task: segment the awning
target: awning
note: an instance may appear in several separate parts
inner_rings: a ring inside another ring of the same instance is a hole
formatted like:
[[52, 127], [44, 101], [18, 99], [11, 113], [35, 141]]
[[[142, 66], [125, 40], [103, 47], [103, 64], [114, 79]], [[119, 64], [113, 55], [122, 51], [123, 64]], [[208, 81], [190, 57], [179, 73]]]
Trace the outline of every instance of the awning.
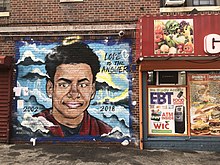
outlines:
[[8, 67], [12, 65], [13, 57], [11, 56], [0, 56], [0, 67]]
[[212, 56], [219, 57], [220, 55], [220, 33], [219, 29], [220, 25], [220, 14], [212, 15], [202, 15], [186, 15], [164, 16], [154, 16], [150, 15], [141, 17], [137, 24], [136, 49], [136, 59], [141, 61], [144, 59], [148, 60], [148, 58], [161, 58], [162, 61], [164, 57], [174, 58], [172, 57], [195, 57], [199, 60], [204, 57], [208, 57]]
[[167, 61], [161, 60], [143, 60], [140, 64], [140, 70], [142, 71], [159, 70], [157, 71], [166, 70], [174, 70], [189, 71], [187, 70], [194, 71], [199, 71], [216, 70], [220, 70], [220, 60], [182, 60], [165, 60]]

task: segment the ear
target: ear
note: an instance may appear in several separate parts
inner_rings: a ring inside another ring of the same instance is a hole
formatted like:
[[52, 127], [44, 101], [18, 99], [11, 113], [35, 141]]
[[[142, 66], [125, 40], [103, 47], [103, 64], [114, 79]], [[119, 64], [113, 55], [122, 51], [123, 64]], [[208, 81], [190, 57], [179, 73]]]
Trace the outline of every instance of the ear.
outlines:
[[53, 83], [49, 80], [48, 79], [46, 86], [46, 90], [48, 91], [46, 91], [49, 98], [51, 98], [53, 93]]
[[94, 82], [92, 86], [92, 91], [91, 100], [94, 99], [96, 91], [96, 86], [95, 88], [96, 84]]

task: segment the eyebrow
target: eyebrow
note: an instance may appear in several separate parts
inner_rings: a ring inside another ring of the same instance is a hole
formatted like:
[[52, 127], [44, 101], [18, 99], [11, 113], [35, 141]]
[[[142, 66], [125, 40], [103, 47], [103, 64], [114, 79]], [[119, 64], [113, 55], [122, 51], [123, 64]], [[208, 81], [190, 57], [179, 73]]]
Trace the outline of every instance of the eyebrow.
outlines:
[[61, 79], [58, 79], [58, 81], [64, 81], [70, 84], [72, 81], [68, 79], [63, 78], [59, 78]]
[[89, 83], [89, 79], [88, 78], [84, 78], [80, 80], [78, 80], [78, 83], [85, 81], [88, 81]]
[[[64, 78], [61, 78], [57, 80], [60, 81], [64, 81], [70, 84], [72, 81], [68, 79]], [[85, 78], [78, 80], [78, 83], [85, 81], [88, 81], [89, 83], [89, 79], [88, 78]]]

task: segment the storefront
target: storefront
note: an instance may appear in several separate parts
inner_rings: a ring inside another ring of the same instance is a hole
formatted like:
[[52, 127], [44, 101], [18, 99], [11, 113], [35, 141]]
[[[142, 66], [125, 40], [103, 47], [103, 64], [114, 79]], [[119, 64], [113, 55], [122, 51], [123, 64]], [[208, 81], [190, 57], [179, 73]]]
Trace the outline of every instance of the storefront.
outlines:
[[12, 59], [14, 59], [10, 56], [0, 56], [0, 142], [9, 142], [9, 138], [10, 130], [9, 132], [10, 124], [10, 118], [11, 106], [12, 100], [11, 102], [12, 96], [12, 90], [11, 92], [12, 86]]
[[156, 148], [202, 150], [215, 150], [219, 151], [220, 141], [220, 63], [219, 59], [220, 53], [220, 42], [219, 23], [220, 15], [189, 15], [187, 16], [144, 16], [139, 21], [137, 33], [137, 62], [139, 65], [139, 81], [140, 89], [139, 93], [140, 105], [140, 130], [141, 148]]

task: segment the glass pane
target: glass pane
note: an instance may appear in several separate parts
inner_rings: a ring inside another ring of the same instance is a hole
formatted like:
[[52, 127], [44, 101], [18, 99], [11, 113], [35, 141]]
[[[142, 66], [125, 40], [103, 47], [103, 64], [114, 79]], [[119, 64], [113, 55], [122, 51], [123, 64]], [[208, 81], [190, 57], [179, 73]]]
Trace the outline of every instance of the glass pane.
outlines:
[[148, 77], [147, 82], [148, 80], [148, 85], [156, 85], [156, 72], [150, 71], [148, 71]]
[[0, 0], [0, 12], [4, 11], [8, 11], [9, 9], [10, 4], [9, 0]]
[[186, 96], [186, 87], [149, 87], [148, 90], [148, 134], [151, 135], [176, 135], [180, 136], [181, 135], [185, 136], [187, 135], [187, 131], [188, 125], [187, 119], [188, 113], [187, 115]]
[[200, 0], [200, 5], [214, 5], [214, 0]]
[[193, 0], [193, 5], [198, 5], [196, 6], [203, 5], [215, 5], [215, 0]]
[[213, 71], [213, 73], [208, 73], [203, 72], [199, 73], [190, 73], [188, 76], [189, 83], [190, 101], [190, 111], [191, 131], [191, 135], [198, 136], [198, 135], [213, 136], [219, 135], [219, 129], [215, 129], [217, 128], [216, 120], [219, 120], [220, 100], [219, 93], [220, 85], [220, 74], [216, 72], [215, 75]]
[[193, 5], [199, 5], [199, 0], [194, 0], [193, 3]]

